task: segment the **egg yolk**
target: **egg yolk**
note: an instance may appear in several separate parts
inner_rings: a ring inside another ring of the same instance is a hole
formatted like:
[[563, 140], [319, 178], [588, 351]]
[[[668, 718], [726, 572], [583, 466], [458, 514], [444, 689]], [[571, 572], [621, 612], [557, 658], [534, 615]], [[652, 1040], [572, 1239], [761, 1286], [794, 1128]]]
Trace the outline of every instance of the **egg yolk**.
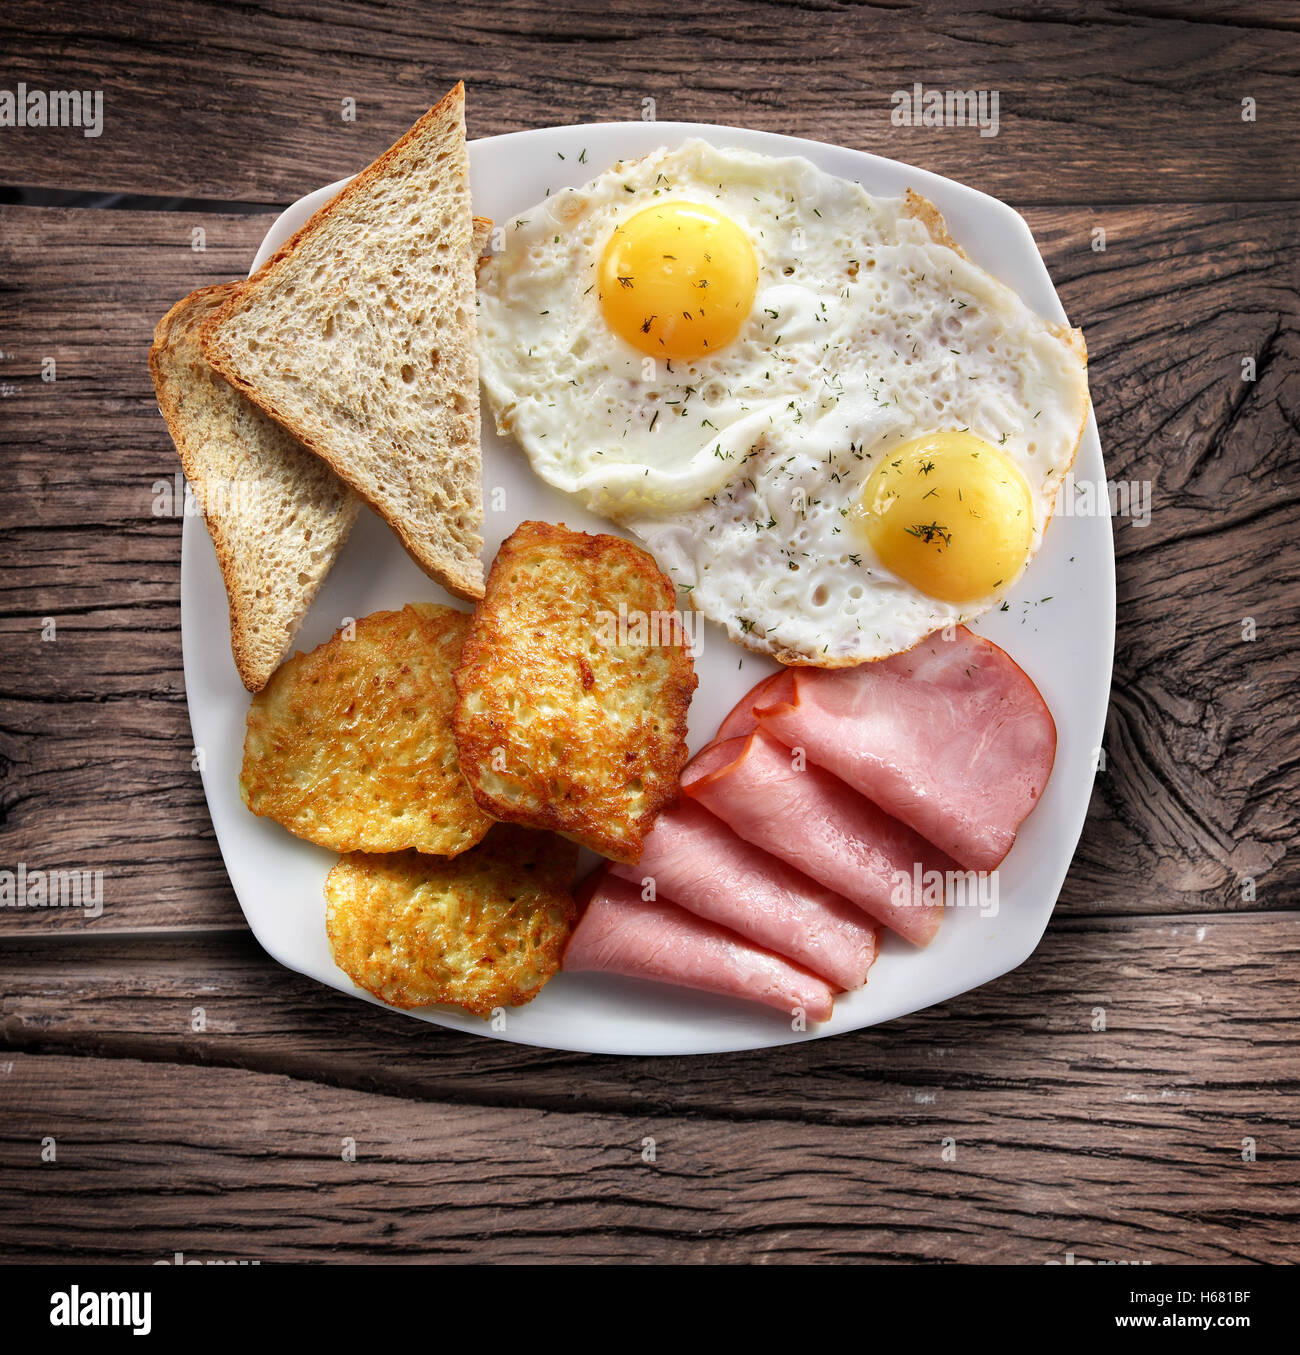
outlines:
[[925, 594], [943, 601], [962, 603], [984, 598], [1011, 583], [1026, 563], [1033, 533], [1033, 511], [1029, 486], [1016, 464], [996, 446], [967, 432], [941, 432], [922, 437], [888, 450], [867, 481], [862, 497], [850, 514], [884, 566]]
[[646, 208], [619, 225], [608, 240], [600, 265], [599, 298], [606, 321], [615, 332], [643, 353], [670, 358], [696, 358], [720, 349], [734, 339], [752, 311], [758, 280], [758, 262], [751, 242], [736, 222], [709, 206], [675, 200]]

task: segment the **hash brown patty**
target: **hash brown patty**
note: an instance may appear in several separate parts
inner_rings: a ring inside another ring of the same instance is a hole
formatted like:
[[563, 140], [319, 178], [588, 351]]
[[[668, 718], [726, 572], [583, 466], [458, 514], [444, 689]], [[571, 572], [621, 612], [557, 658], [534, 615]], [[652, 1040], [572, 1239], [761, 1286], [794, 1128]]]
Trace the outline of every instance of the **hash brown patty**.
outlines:
[[[453, 724], [460, 764], [479, 807], [494, 818], [556, 831], [614, 860], [635, 863], [657, 814], [675, 800], [686, 756], [687, 710], [698, 679], [675, 606], [675, 588], [648, 553], [622, 538], [570, 531], [562, 525], [526, 521], [504, 542], [491, 569], [484, 596], [475, 611], [454, 676], [457, 693]], [[634, 633], [639, 618], [645, 635]]]
[[527, 1004], [558, 969], [578, 912], [570, 888], [577, 860], [577, 847], [553, 835], [501, 823], [475, 848], [449, 861], [412, 852], [381, 855], [356, 853], [343, 856], [326, 879], [327, 933], [336, 963], [360, 986], [391, 1005], [406, 1008], [446, 1002], [487, 1017], [498, 1007]]
[[272, 818], [299, 837], [340, 852], [416, 850], [451, 857], [479, 843], [491, 820], [477, 807], [459, 768], [451, 727], [454, 692], [451, 677], [470, 618], [454, 608], [416, 602], [399, 611], [378, 612], [356, 622], [352, 638], [342, 631], [310, 653], [293, 655], [253, 699], [248, 714], [240, 791], [251, 812]]

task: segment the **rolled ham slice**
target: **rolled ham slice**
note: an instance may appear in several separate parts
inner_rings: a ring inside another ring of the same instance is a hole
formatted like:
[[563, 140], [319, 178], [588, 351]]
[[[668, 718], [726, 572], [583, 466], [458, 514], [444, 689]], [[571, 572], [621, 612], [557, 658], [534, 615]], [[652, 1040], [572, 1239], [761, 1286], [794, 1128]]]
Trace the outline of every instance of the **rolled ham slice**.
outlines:
[[637, 865], [613, 864], [610, 871], [645, 892], [648, 881], [656, 892], [698, 916], [729, 929], [761, 947], [788, 958], [830, 981], [839, 991], [861, 987], [877, 954], [877, 929], [857, 907], [744, 839], [698, 804], [685, 799], [676, 807], [661, 813], [646, 840]]
[[959, 626], [953, 639], [937, 633], [908, 651], [884, 660], [836, 670], [800, 669], [787, 672], [755, 694], [755, 715], [762, 729], [788, 747], [805, 749], [808, 760], [831, 772], [969, 870], [993, 870], [1009, 852], [1020, 824], [1036, 805], [1053, 767], [1056, 744], [1055, 723], [1035, 685], [1002, 649]]
[[926, 873], [955, 870], [953, 863], [910, 828], [885, 813], [830, 772], [809, 761], [799, 769], [791, 751], [765, 732], [761, 724], [752, 734], [708, 745], [684, 770], [681, 790], [723, 820], [741, 837], [836, 892], [914, 944], [925, 945], [935, 934], [942, 916], [942, 904], [923, 902]]
[[761, 1002], [790, 1016], [800, 1008], [811, 1021], [825, 1021], [833, 1010], [833, 990], [825, 981], [661, 897], [646, 903], [635, 886], [613, 875], [601, 874], [565, 953], [563, 968], [570, 971], [598, 971], [651, 980]]
[[786, 672], [782, 671], [768, 676], [755, 685], [733, 708], [723, 721], [711, 742], [716, 742], [749, 734], [757, 727], [758, 717], [755, 711], [760, 704], [769, 704], [776, 696]]

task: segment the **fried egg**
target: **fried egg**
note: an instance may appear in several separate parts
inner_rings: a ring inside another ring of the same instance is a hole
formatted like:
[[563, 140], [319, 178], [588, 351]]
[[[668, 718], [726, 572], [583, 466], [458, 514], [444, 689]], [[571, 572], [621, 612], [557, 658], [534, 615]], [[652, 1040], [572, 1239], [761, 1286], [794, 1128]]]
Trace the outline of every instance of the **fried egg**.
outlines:
[[1082, 432], [1088, 401], [1082, 338], [1037, 317], [1014, 293], [961, 254], [934, 208], [918, 196], [883, 200], [798, 158], [778, 159], [695, 141], [611, 168], [580, 189], [559, 192], [507, 225], [505, 247], [484, 265], [479, 279], [479, 367], [498, 430], [516, 438], [539, 476], [640, 537], [697, 608], [739, 642], [789, 663], [839, 666], [899, 652], [937, 628], [968, 619], [995, 604], [1033, 558]]

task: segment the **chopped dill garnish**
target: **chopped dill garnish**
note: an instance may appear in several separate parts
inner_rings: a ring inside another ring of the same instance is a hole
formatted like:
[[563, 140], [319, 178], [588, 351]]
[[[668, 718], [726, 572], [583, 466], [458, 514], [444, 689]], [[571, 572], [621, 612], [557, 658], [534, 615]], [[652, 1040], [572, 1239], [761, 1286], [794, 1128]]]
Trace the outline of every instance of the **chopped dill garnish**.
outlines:
[[933, 544], [939, 540], [946, 546], [951, 546], [951, 531], [933, 522], [929, 524], [916, 524], [905, 529], [907, 533], [921, 540], [927, 544]]

